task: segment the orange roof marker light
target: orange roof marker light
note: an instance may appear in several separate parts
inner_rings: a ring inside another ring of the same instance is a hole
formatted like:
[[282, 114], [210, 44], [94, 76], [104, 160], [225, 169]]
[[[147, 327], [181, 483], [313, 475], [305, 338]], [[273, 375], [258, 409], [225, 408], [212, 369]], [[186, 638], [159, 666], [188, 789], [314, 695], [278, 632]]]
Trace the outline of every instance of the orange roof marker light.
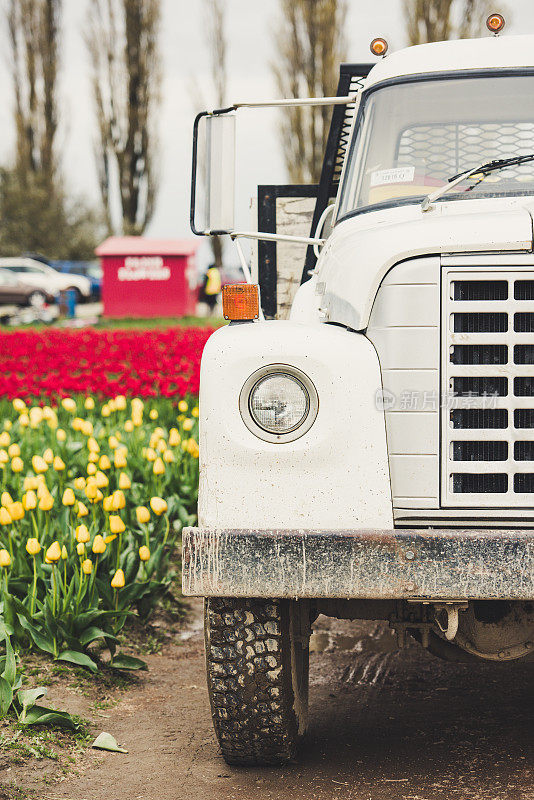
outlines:
[[374, 56], [385, 56], [387, 52], [388, 48], [388, 42], [383, 38], [380, 37], [373, 39], [370, 45], [370, 49]]
[[235, 321], [251, 321], [259, 318], [259, 287], [255, 284], [230, 284], [223, 287], [222, 291], [223, 311], [223, 315], [226, 320]]
[[487, 18], [486, 23], [488, 30], [496, 35], [500, 33], [504, 29], [505, 25], [505, 21], [504, 17], [500, 14], [494, 13]]

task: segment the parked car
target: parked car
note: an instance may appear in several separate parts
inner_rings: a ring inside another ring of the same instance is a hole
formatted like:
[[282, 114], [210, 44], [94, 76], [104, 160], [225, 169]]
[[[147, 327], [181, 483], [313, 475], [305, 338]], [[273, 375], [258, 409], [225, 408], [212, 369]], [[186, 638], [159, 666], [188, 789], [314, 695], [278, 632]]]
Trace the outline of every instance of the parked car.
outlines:
[[9, 305], [32, 306], [36, 308], [42, 307], [45, 303], [54, 303], [54, 296], [46, 291], [21, 281], [7, 270], [0, 269], [0, 305]]
[[28, 258], [0, 258], [0, 269], [6, 270], [22, 282], [36, 287], [43, 292], [56, 296], [60, 291], [71, 288], [76, 290], [78, 300], [87, 300], [91, 294], [91, 283], [85, 276], [70, 274], [66, 275], [39, 261]]
[[102, 288], [103, 272], [101, 265], [96, 261], [92, 262], [74, 261], [59, 261], [52, 262], [51, 266], [58, 271], [65, 274], [85, 276], [90, 282], [91, 288], [91, 299], [98, 301], [101, 299]]

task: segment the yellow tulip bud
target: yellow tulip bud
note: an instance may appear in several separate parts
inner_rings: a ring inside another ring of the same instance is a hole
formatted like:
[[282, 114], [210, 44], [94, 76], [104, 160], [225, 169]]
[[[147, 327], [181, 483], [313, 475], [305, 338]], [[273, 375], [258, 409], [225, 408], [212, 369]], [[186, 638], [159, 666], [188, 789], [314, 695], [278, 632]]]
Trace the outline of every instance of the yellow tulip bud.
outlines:
[[48, 469], [48, 465], [45, 460], [45, 459], [37, 455], [32, 456], [32, 466], [34, 470], [37, 474], [46, 472]]
[[122, 490], [119, 489], [114, 492], [112, 496], [113, 510], [118, 510], [124, 508], [126, 504], [125, 496]]
[[11, 558], [9, 552], [5, 549], [0, 549], [0, 567], [6, 568], [10, 566], [11, 564]]
[[37, 555], [41, 550], [41, 546], [37, 538], [29, 538], [26, 543], [26, 551], [32, 556]]
[[85, 524], [79, 524], [75, 529], [75, 536], [78, 543], [85, 543], [89, 541], [90, 537], [89, 530]]
[[37, 506], [37, 497], [34, 491], [30, 490], [30, 491], [26, 492], [23, 496], [22, 502], [25, 510], [34, 510]]
[[89, 476], [93, 476], [95, 475], [97, 471], [97, 466], [93, 463], [89, 463], [87, 467], [87, 472]]
[[62, 502], [64, 506], [72, 506], [75, 504], [76, 500], [73, 489], [69, 487], [63, 492]]
[[109, 519], [111, 533], [118, 534], [124, 532], [125, 526], [123, 521], [120, 516], [116, 515], [111, 515]]
[[62, 457], [56, 456], [53, 461], [53, 466], [54, 470], [59, 471], [61, 471], [65, 470], [65, 464], [61, 458]]
[[18, 420], [21, 427], [28, 427], [30, 423], [30, 420], [28, 415], [24, 413], [20, 415], [19, 420]]
[[17, 521], [23, 519], [25, 514], [23, 505], [21, 501], [17, 501], [9, 505], [7, 509], [13, 521]]
[[126, 408], [126, 397], [122, 395], [118, 395], [115, 399], [115, 405], [118, 411], [119, 410], [125, 410]]
[[194, 425], [194, 423], [192, 419], [188, 418], [186, 419], [185, 419], [182, 426], [184, 431], [189, 432], [191, 431]]
[[88, 462], [94, 464], [98, 463], [99, 459], [99, 456], [97, 452], [91, 451], [88, 455]]
[[6, 507], [14, 502], [9, 492], [5, 491], [1, 494], [0, 500], [2, 505]]
[[106, 545], [103, 537], [99, 534], [97, 534], [94, 539], [92, 546], [92, 551], [96, 554], [100, 554], [104, 553], [106, 549]]
[[95, 406], [95, 402], [93, 398], [89, 396], [85, 398], [84, 406], [86, 410], [93, 410]]
[[111, 587], [115, 589], [119, 589], [124, 587], [125, 583], [125, 578], [124, 573], [122, 569], [118, 569], [113, 577], [111, 581]]
[[165, 463], [172, 463], [176, 460], [172, 451], [168, 449], [163, 454], [163, 459]]
[[168, 507], [166, 501], [159, 497], [155, 496], [150, 499], [150, 506], [155, 514], [159, 516], [167, 512]]
[[78, 505], [77, 518], [81, 518], [85, 516], [89, 513], [88, 509], [84, 503], [80, 501], [78, 501]]
[[192, 409], [191, 414], [194, 418], [199, 418], [199, 407], [197, 406]]
[[44, 461], [48, 464], [50, 464], [54, 461], [54, 456], [53, 452], [51, 448], [47, 448], [44, 453], [43, 456]]
[[2, 449], [0, 451], [0, 464], [5, 464], [9, 462], [9, 456], [6, 450]]
[[187, 445], [187, 452], [195, 458], [199, 458], [199, 448], [197, 442], [193, 439], [189, 439]]
[[84, 420], [83, 423], [80, 428], [81, 433], [86, 436], [91, 436], [93, 432], [93, 424], [88, 420]]
[[110, 416], [111, 412], [111, 410], [108, 403], [108, 405], [106, 405], [102, 406], [101, 413], [102, 416], [106, 418]]
[[87, 441], [87, 446], [89, 450], [89, 451], [98, 453], [100, 451], [100, 447], [98, 443], [94, 437], [90, 437]]
[[94, 500], [97, 496], [98, 488], [94, 477], [90, 477], [87, 481], [85, 491], [86, 495], [90, 500]]
[[75, 401], [71, 398], [67, 397], [62, 399], [61, 404], [64, 409], [68, 412], [71, 413], [75, 413], [76, 409], [76, 405]]
[[157, 456], [155, 450], [150, 447], [146, 449], [145, 454], [146, 459], [150, 462], [154, 462], [156, 460]]
[[110, 449], [116, 449], [119, 445], [119, 441], [116, 436], [113, 435], [109, 437], [108, 441]]
[[56, 540], [46, 551], [45, 557], [48, 562], [55, 563], [61, 559], [61, 547]]
[[12, 424], [11, 420], [5, 420], [4, 423], [4, 429], [8, 431], [11, 430], [13, 422]]
[[13, 458], [11, 464], [11, 468], [14, 473], [18, 473], [22, 471], [24, 467], [24, 466], [23, 462], [21, 458], [17, 456], [17, 457]]
[[16, 443], [12, 443], [8, 448], [8, 453], [11, 458], [18, 456], [22, 455], [21, 454], [20, 446]]
[[119, 476], [119, 488], [122, 490], [127, 490], [131, 488], [131, 481], [129, 477], [126, 473], [122, 472], [121, 472]]
[[94, 502], [97, 503], [103, 500], [104, 496], [102, 492], [101, 492], [99, 488], [97, 491], [97, 494]]
[[32, 407], [29, 411], [30, 424], [32, 428], [36, 428], [40, 423], [43, 419], [44, 415], [42, 409], [39, 407]]
[[136, 427], [140, 427], [143, 423], [143, 418], [142, 413], [135, 412], [132, 408], [132, 424]]
[[96, 484], [98, 488], [102, 488], [109, 485], [109, 481], [106, 475], [102, 471], [98, 470], [95, 475]]
[[20, 413], [26, 410], [26, 405], [24, 401], [19, 398], [17, 398], [13, 400], [12, 404], [14, 409], [19, 413]]
[[107, 470], [111, 468], [111, 463], [109, 457], [105, 454], [100, 457], [99, 461], [99, 465], [100, 469], [105, 470]]
[[144, 506], [140, 506], [136, 508], [136, 517], [139, 524], [147, 524], [150, 520], [150, 512], [148, 508]]
[[164, 439], [160, 439], [157, 444], [157, 451], [161, 453], [164, 453], [167, 448], [167, 447], [166, 443]]
[[4, 448], [9, 446], [11, 440], [10, 435], [7, 431], [3, 431], [0, 435], [0, 447]]
[[51, 510], [54, 504], [54, 500], [53, 496], [49, 493], [43, 495], [40, 499], [38, 507], [43, 511], [47, 511]]
[[154, 463], [153, 466], [153, 473], [156, 475], [160, 475], [164, 473], [165, 471], [165, 465], [163, 461], [159, 456]]
[[9, 513], [6, 508], [2, 507], [0, 509], [0, 524], [3, 525], [7, 525], [12, 523], [12, 519]]
[[85, 487], [86, 486], [86, 482], [85, 477], [81, 476], [74, 479], [74, 486], [78, 491], [82, 491]]
[[141, 561], [145, 562], [149, 560], [150, 556], [150, 551], [148, 547], [146, 546], [141, 546], [139, 549], [139, 556]]
[[93, 565], [91, 559], [85, 559], [82, 563], [81, 567], [82, 571], [85, 575], [89, 575], [92, 573]]
[[120, 469], [124, 469], [127, 465], [126, 452], [125, 448], [119, 448], [115, 450], [114, 458], [114, 462], [115, 468]]
[[113, 495], [110, 495], [103, 498], [103, 507], [104, 511], [109, 512], [113, 511]]
[[68, 553], [66, 548], [64, 544], [61, 549], [61, 556], [62, 560], [67, 560], [68, 556]]
[[36, 476], [28, 476], [24, 479], [23, 486], [23, 490], [28, 491], [32, 490], [33, 491], [37, 490], [38, 486], [39, 486], [39, 482]]
[[188, 408], [188, 404], [185, 400], [181, 400], [178, 404], [178, 410], [182, 413], [183, 413], [187, 412]]
[[77, 553], [79, 556], [83, 556], [85, 553], [85, 546], [83, 542], [81, 542], [77, 544], [76, 549]]
[[61, 443], [66, 441], [67, 435], [64, 429], [58, 428], [56, 432], [56, 437], [57, 441]]
[[132, 399], [131, 404], [132, 408], [135, 408], [142, 411], [144, 407], [144, 403], [143, 402], [139, 397], [136, 397]]
[[149, 413], [149, 415], [150, 419], [154, 420], [158, 419], [158, 417], [159, 415], [157, 410], [155, 409], [151, 409]]

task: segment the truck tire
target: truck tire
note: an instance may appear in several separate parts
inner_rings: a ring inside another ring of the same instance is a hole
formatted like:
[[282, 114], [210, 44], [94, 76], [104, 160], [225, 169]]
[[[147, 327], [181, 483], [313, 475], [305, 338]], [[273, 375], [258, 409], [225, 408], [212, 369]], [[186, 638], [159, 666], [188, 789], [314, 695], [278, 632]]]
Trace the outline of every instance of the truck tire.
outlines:
[[307, 724], [310, 617], [308, 603], [284, 600], [210, 598], [206, 600], [205, 615], [206, 654], [208, 687], [215, 731], [225, 760], [229, 765], [282, 765], [295, 758], [299, 744]]

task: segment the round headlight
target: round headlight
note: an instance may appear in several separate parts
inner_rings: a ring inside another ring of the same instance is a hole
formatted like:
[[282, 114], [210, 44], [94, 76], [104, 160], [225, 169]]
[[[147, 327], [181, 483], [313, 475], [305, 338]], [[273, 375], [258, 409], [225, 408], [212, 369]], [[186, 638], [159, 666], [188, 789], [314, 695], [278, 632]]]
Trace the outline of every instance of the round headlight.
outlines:
[[270, 433], [284, 434], [293, 431], [304, 422], [309, 412], [310, 400], [308, 392], [302, 382], [289, 374], [276, 373], [261, 378], [252, 389], [249, 400], [250, 413], [254, 421], [264, 430]]
[[300, 437], [312, 426], [318, 412], [318, 398], [316, 389], [312, 382], [303, 372], [291, 366], [273, 364], [262, 368], [249, 377], [242, 389], [240, 397], [240, 411], [246, 426], [258, 437], [270, 442], [288, 442]]

